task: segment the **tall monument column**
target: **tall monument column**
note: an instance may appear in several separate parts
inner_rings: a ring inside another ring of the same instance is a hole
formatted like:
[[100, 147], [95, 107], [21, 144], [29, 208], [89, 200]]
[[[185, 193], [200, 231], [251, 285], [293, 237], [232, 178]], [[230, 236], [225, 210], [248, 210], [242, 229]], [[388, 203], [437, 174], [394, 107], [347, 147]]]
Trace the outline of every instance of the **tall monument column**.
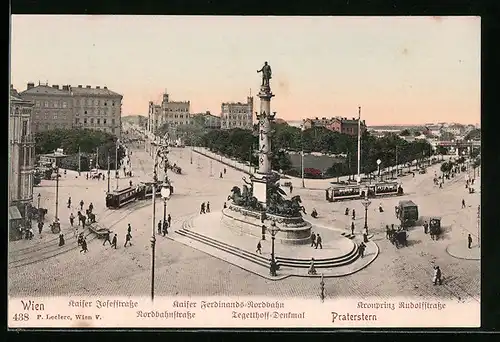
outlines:
[[258, 95], [260, 99], [260, 113], [255, 113], [259, 123], [258, 131], [259, 135], [259, 164], [258, 173], [262, 175], [268, 175], [272, 171], [270, 159], [271, 155], [271, 141], [270, 137], [271, 131], [271, 122], [274, 118], [275, 114], [271, 114], [270, 107], [270, 101], [273, 95], [269, 86], [262, 86]]
[[267, 195], [268, 185], [279, 180], [279, 176], [277, 179], [272, 171], [271, 162], [271, 122], [274, 120], [275, 114], [271, 112], [271, 98], [275, 96], [272, 94], [269, 81], [271, 78], [271, 69], [267, 62], [265, 62], [264, 66], [256, 72], [262, 72], [262, 83], [258, 95], [260, 99], [260, 112], [255, 113], [258, 120], [259, 148], [259, 164], [258, 171], [251, 177], [253, 193], [253, 195], [265, 208], [267, 205]]

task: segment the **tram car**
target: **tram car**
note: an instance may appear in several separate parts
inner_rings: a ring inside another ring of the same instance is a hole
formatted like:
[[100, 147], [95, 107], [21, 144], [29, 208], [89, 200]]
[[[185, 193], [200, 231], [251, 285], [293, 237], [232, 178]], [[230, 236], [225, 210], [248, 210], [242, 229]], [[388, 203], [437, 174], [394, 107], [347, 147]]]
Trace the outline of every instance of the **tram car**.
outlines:
[[355, 185], [350, 186], [338, 187], [332, 187], [327, 190], [328, 195], [328, 201], [332, 202], [335, 201], [345, 200], [352, 199], [358, 199], [362, 197], [362, 191], [363, 193], [361, 186]]
[[403, 189], [399, 183], [395, 182], [384, 182], [380, 183], [377, 183], [371, 186], [369, 186], [368, 193], [368, 197], [373, 197], [398, 196], [403, 195]]
[[123, 189], [119, 190], [115, 190], [106, 194], [106, 207], [112, 209], [118, 209], [122, 207], [131, 202], [135, 201], [137, 197], [137, 187], [130, 187]]
[[[136, 195], [139, 200], [149, 199], [152, 197], [153, 189], [153, 184], [141, 183], [137, 186], [137, 191]], [[164, 182], [162, 181], [158, 181], [155, 185], [155, 194], [156, 198], [161, 196], [161, 190], [163, 186]], [[173, 194], [174, 190], [173, 186], [170, 182], [169, 187], [170, 185], [170, 193]]]

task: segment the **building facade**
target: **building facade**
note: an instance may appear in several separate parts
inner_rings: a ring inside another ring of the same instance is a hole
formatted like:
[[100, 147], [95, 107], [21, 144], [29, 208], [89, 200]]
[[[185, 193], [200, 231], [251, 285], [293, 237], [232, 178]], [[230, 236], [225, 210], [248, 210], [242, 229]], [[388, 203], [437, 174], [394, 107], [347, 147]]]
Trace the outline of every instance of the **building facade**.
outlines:
[[75, 88], [70, 85], [64, 85], [61, 87], [58, 85], [39, 84], [36, 87], [34, 83], [28, 83], [27, 89], [19, 94], [22, 99], [30, 101], [34, 103], [33, 115], [31, 125], [33, 133], [58, 128], [68, 129], [75, 128], [83, 128], [104, 131], [115, 135], [119, 138], [121, 134], [121, 125], [122, 103], [123, 96], [104, 87], [97, 86], [94, 88], [89, 85], [85, 86], [79, 85]]
[[200, 123], [204, 127], [202, 128], [215, 129], [220, 129], [221, 127], [221, 118], [218, 116], [211, 114], [209, 110], [204, 113], [198, 113], [192, 114], [192, 118], [191, 122], [194, 124]]
[[237, 103], [232, 102], [222, 103], [221, 108], [221, 128], [226, 129], [239, 128], [253, 130], [253, 97], [248, 96], [246, 103], [236, 102]]
[[172, 127], [191, 124], [190, 101], [170, 101], [169, 94], [164, 92], [162, 101], [160, 105], [156, 105], [151, 101], [149, 102], [148, 119], [148, 130], [152, 133], [165, 124], [169, 124], [170, 127]]
[[[356, 136], [358, 133], [358, 119], [354, 118], [350, 119], [343, 117], [334, 117], [332, 118], [320, 118], [308, 119], [304, 120], [303, 125], [305, 129], [309, 129], [315, 127], [323, 127], [336, 132], [349, 135]], [[363, 119], [361, 122], [361, 131], [363, 132], [367, 130], [366, 124]]]
[[27, 204], [32, 202], [33, 198], [33, 182], [35, 158], [35, 145], [33, 136], [31, 130], [31, 123], [34, 104], [29, 101], [23, 100], [11, 86], [10, 103], [9, 128], [9, 165], [8, 169], [9, 197], [9, 206], [16, 206], [24, 216], [24, 210]]

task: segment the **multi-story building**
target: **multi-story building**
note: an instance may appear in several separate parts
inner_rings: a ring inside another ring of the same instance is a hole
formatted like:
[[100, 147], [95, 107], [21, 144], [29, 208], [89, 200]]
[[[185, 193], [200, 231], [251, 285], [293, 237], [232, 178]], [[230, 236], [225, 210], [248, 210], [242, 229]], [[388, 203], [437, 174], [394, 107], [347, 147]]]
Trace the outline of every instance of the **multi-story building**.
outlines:
[[170, 101], [168, 93], [164, 93], [161, 105], [156, 105], [152, 102], [149, 103], [148, 119], [149, 125], [149, 131], [153, 132], [165, 124], [168, 124], [172, 128], [179, 125], [187, 125], [191, 123], [190, 106], [190, 101]]
[[34, 104], [21, 98], [15, 89], [11, 85], [10, 104], [9, 127], [9, 165], [8, 169], [9, 197], [9, 206], [15, 206], [20, 212], [23, 217], [25, 214], [26, 205], [33, 201], [33, 177], [35, 154], [35, 146], [33, 137], [31, 133], [31, 124], [33, 108]]
[[74, 122], [74, 127], [85, 128], [107, 132], [112, 134], [120, 138], [121, 134], [122, 95], [110, 90], [105, 86], [103, 87], [97, 86], [93, 88], [89, 85], [85, 86], [79, 85], [77, 87], [65, 86], [69, 88], [73, 103]]
[[32, 131], [36, 132], [60, 128], [84, 128], [104, 131], [120, 137], [121, 133], [121, 124], [122, 102], [123, 96], [104, 87], [97, 86], [93, 89], [89, 84], [84, 88], [81, 84], [74, 88], [70, 85], [64, 85], [61, 87], [57, 85], [40, 84], [28, 83], [27, 89], [19, 94], [21, 98], [33, 102], [34, 106], [32, 121]]
[[[358, 119], [354, 118], [350, 119], [343, 117], [334, 117], [332, 118], [323, 118], [319, 119], [317, 118], [304, 120], [303, 127], [307, 129], [314, 127], [324, 127], [332, 131], [345, 134], [354, 135], [358, 135]], [[363, 119], [361, 122], [361, 131], [363, 132], [367, 130], [366, 124]]]
[[192, 123], [199, 123], [204, 126], [203, 127], [203, 128], [214, 129], [220, 129], [221, 127], [221, 118], [218, 116], [211, 114], [209, 110], [204, 113], [198, 113], [192, 114], [191, 119], [192, 117]]
[[237, 103], [232, 102], [222, 103], [221, 108], [221, 128], [224, 129], [240, 128], [253, 130], [253, 97], [249, 96], [246, 103], [236, 102]]

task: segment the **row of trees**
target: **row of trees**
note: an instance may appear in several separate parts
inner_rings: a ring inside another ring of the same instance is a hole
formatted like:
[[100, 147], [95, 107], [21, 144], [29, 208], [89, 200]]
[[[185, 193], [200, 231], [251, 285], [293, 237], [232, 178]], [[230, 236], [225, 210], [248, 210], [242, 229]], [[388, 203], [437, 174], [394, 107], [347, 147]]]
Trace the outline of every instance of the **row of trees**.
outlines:
[[[272, 147], [273, 156], [271, 161], [273, 170], [282, 170], [286, 173], [292, 174], [291, 169], [292, 165], [288, 156], [288, 151], [321, 152], [327, 154], [346, 154], [345, 163], [333, 164], [325, 176], [333, 177], [356, 173], [357, 167], [357, 137], [331, 131], [325, 128], [317, 127], [303, 131], [299, 128], [283, 124], [272, 124]], [[364, 131], [361, 140], [361, 172], [365, 173], [374, 172], [377, 168], [376, 160], [381, 159], [381, 168], [409, 162], [415, 160], [419, 161], [427, 158], [434, 153], [431, 146], [427, 141], [419, 140], [412, 142], [408, 142], [393, 134], [382, 138], [377, 138]], [[236, 128], [228, 130], [212, 130], [198, 138], [191, 138], [192, 142], [199, 140], [195, 145], [204, 146], [215, 152], [244, 161], [249, 161], [253, 165], [258, 165], [258, 134], [251, 131]]]
[[[62, 148], [67, 157], [62, 160], [60, 166], [66, 168], [74, 170], [78, 169], [78, 153], [80, 150], [80, 164], [82, 171], [86, 171], [95, 166], [97, 151], [99, 148], [98, 163], [101, 167], [107, 167], [108, 155], [110, 160], [110, 167], [114, 169], [117, 139], [114, 135], [104, 132], [86, 129], [57, 129], [53, 130], [40, 132], [35, 133], [35, 148], [36, 154], [41, 154], [52, 153], [58, 148]], [[124, 157], [125, 153], [123, 148], [119, 145], [118, 152], [118, 161]], [[92, 159], [92, 165], [89, 164]]]

